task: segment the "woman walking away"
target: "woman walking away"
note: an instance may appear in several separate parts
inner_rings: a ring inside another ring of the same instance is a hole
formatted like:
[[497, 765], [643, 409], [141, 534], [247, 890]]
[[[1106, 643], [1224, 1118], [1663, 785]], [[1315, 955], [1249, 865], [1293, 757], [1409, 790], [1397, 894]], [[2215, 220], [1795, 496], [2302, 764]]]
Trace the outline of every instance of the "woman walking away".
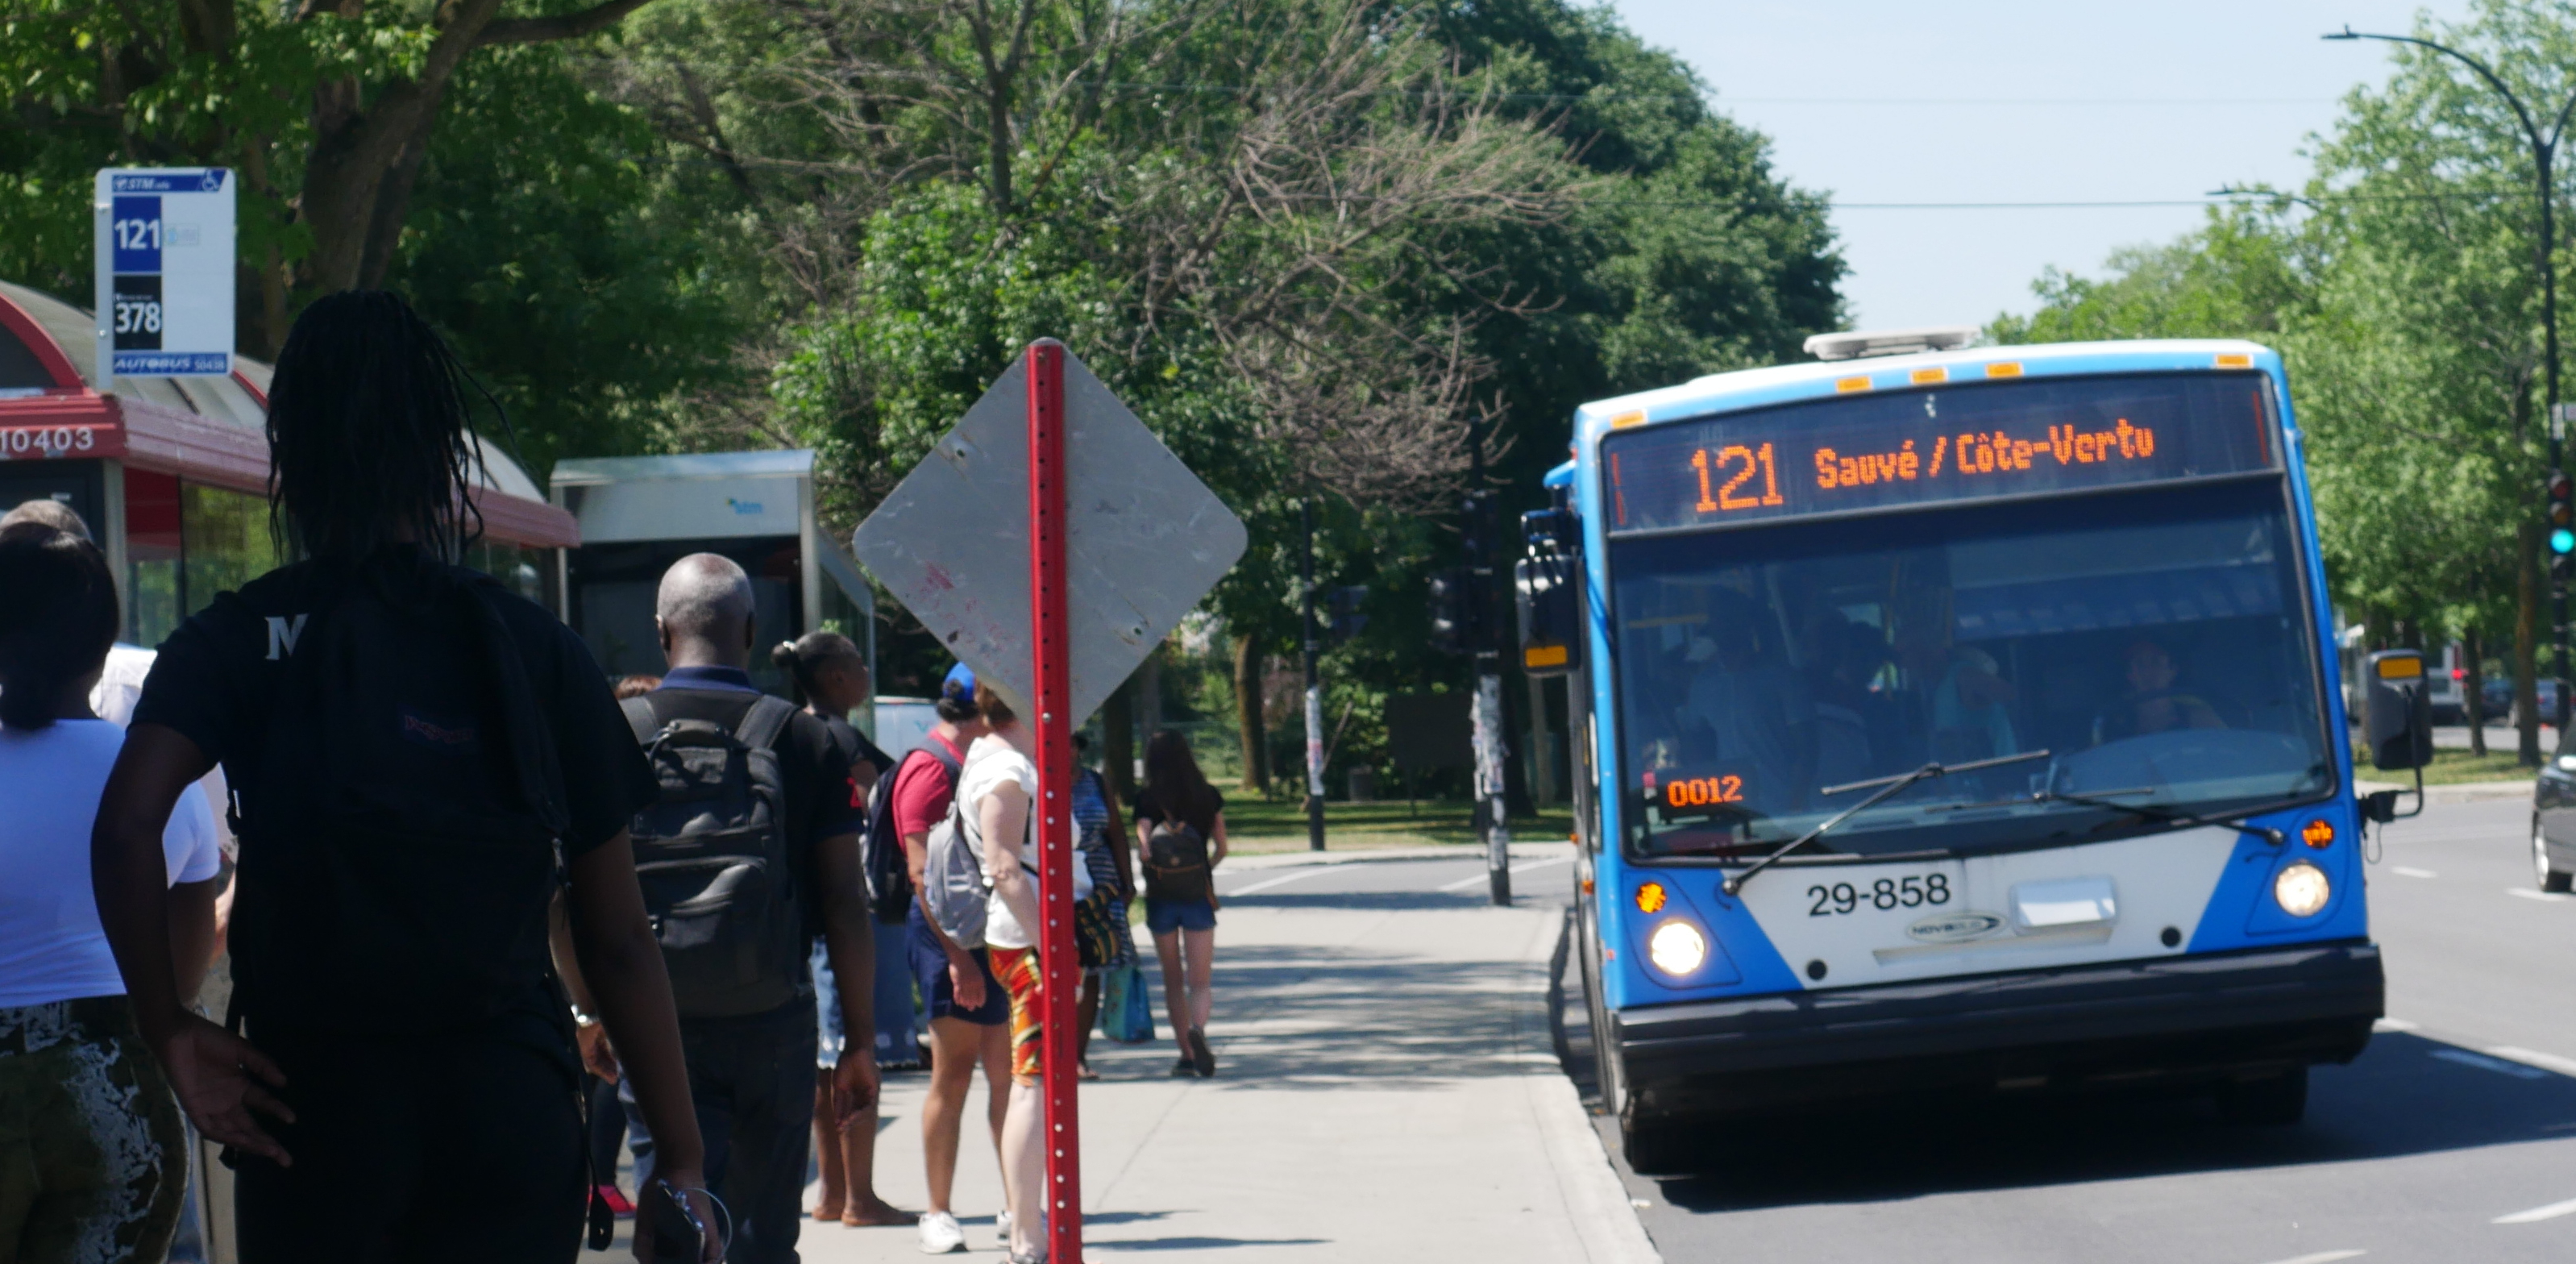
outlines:
[[[872, 700], [872, 686], [864, 654], [845, 635], [816, 631], [774, 648], [771, 661], [792, 678], [808, 712], [821, 720], [850, 769], [849, 801], [853, 809], [864, 809], [880, 777], [892, 769], [893, 760], [846, 721], [848, 714]], [[853, 1227], [913, 1223], [913, 1217], [885, 1202], [873, 1188], [873, 1161], [879, 1114], [874, 1101], [853, 1112], [842, 1111], [832, 1075], [817, 1077], [814, 1129], [820, 1188], [812, 1217]], [[877, 970], [872, 986], [878, 1032], [886, 1029], [890, 1004], [896, 1007], [908, 1055], [911, 1047], [912, 987], [902, 925], [872, 918]], [[831, 1072], [843, 1057], [874, 1056], [868, 1049], [850, 1046], [826, 949], [818, 937], [811, 959], [818, 1014], [818, 1068]], [[855, 1033], [863, 1043], [876, 1039], [875, 1032]]]
[[[168, 1252], [187, 1184], [186, 1135], [168, 1084], [141, 1036], [94, 903], [89, 856], [94, 818], [125, 733], [91, 712], [88, 701], [120, 622], [113, 581], [103, 557], [86, 540], [30, 521], [0, 533], [0, 725], [0, 930], [0, 1260], [47, 1264], [96, 1259], [158, 1261]], [[153, 881], [165, 890], [164, 964], [181, 994], [193, 996], [212, 955], [219, 852], [211, 812], [200, 791], [188, 786], [154, 843]]]
[[1204, 1031], [1211, 1012], [1212, 952], [1218, 902], [1211, 873], [1227, 854], [1222, 795], [1205, 779], [1183, 734], [1165, 729], [1149, 738], [1146, 755], [1147, 787], [1139, 792], [1134, 806], [1140, 851], [1145, 857], [1147, 920], [1163, 973], [1167, 1015], [1183, 1051], [1171, 1074], [1213, 1077], [1217, 1063]]
[[[656, 1180], [638, 1201], [700, 1220], [704, 1260], [722, 1253], [667, 975], [636, 877], [627, 826], [657, 787], [594, 658], [551, 613], [454, 562], [480, 536], [464, 374], [435, 333], [394, 294], [349, 291], [314, 301], [295, 322], [275, 368], [268, 419], [272, 522], [301, 560], [219, 596], [163, 643], [102, 799], [91, 848], [101, 914], [141, 1030], [200, 1133], [235, 1153], [239, 1264], [380, 1264], [399, 1259], [471, 1259], [483, 1264], [573, 1264], [589, 1195], [573, 1016], [551, 970], [547, 914], [563, 873], [569, 944], [656, 1145]], [[190, 1012], [173, 966], [160, 841], [179, 793], [219, 761], [239, 806], [240, 854], [232, 944], [237, 1031]], [[653, 1259], [664, 1215], [639, 1218], [636, 1253]]]
[[[978, 685], [975, 701], [991, 732], [970, 747], [956, 792], [967, 840], [977, 845], [989, 893], [985, 930], [991, 965], [1009, 995], [1011, 1089], [1001, 1137], [1005, 1192], [1010, 1218], [1005, 1245], [1011, 1264], [1043, 1264], [1046, 1259], [1044, 1108], [1042, 1094], [1044, 1040], [1042, 978], [1034, 931], [1040, 925], [1036, 837], [1031, 809], [1038, 787], [1033, 757], [1037, 735], [989, 685]], [[1092, 893], [1087, 871], [1077, 867], [1073, 895], [1077, 902]]]

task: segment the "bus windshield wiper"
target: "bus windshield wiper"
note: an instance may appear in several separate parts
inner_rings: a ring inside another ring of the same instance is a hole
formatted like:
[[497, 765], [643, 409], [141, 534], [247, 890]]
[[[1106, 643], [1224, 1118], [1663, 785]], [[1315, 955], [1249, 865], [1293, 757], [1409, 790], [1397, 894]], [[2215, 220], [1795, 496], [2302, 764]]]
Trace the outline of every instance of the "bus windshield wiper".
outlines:
[[1816, 841], [1860, 813], [1925, 780], [1992, 767], [2048, 758], [2051, 751], [2041, 750], [1952, 765], [1928, 763], [1909, 773], [1819, 788], [1818, 795], [1830, 796], [1875, 786], [1881, 789], [1870, 797], [1823, 822], [1749, 866], [1743, 873], [1727, 877], [1721, 884], [1725, 895], [1737, 895], [1752, 876], [1810, 843]]
[[2247, 823], [2243, 818], [2254, 813], [2245, 812], [2190, 815], [2161, 805], [2118, 802], [2118, 797], [2154, 793], [2154, 786], [2087, 793], [2055, 790], [2039, 790], [2026, 797], [1987, 804], [1959, 805], [1963, 807], [1991, 807], [2025, 803], [2067, 802], [2102, 808], [2170, 825], [2177, 829], [2212, 824], [2224, 825], [2256, 835], [2277, 846], [2286, 843], [2286, 835], [2278, 829]]

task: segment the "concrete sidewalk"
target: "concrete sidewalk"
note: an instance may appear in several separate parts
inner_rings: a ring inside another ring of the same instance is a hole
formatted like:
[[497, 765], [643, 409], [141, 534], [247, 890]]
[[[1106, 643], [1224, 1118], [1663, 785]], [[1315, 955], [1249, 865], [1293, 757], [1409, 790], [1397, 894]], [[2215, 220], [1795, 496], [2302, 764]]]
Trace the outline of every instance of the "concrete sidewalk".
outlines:
[[[1383, 894], [1302, 900], [1298, 908], [1229, 907], [1220, 918], [1212, 1040], [1221, 1064], [1214, 1080], [1170, 1078], [1175, 1053], [1157, 1003], [1158, 1043], [1131, 1049], [1095, 1039], [1092, 1060], [1104, 1078], [1082, 1091], [1087, 1256], [1104, 1261], [1129, 1253], [1171, 1264], [1373, 1260], [1649, 1264], [1657, 1258], [1552, 1052], [1545, 1000], [1547, 966], [1559, 932], [1558, 910], [1474, 908], [1423, 896]], [[918, 1111], [926, 1079], [914, 1074], [889, 1080], [876, 1188], [907, 1210], [924, 1206]], [[999, 1258], [992, 1218], [1000, 1203], [994, 1150], [972, 1121], [984, 1107], [980, 1086], [972, 1102], [956, 1200], [973, 1258]], [[808, 1221], [799, 1252], [811, 1264], [920, 1259], [913, 1228], [851, 1229]]]

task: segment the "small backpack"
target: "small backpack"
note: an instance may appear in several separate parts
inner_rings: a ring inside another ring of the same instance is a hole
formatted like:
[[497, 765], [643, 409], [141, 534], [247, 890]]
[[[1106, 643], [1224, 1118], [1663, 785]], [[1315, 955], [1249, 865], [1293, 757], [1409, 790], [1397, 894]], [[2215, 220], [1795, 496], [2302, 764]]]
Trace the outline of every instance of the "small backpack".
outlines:
[[663, 952], [677, 1012], [683, 1018], [733, 1017], [769, 1012], [797, 999], [804, 977], [808, 940], [786, 838], [784, 785], [776, 745], [795, 713], [783, 699], [761, 695], [733, 731], [699, 719], [657, 720], [648, 695], [621, 704], [659, 782], [659, 799], [638, 813], [630, 829], [647, 914]]
[[1146, 840], [1145, 868], [1148, 897], [1156, 900], [1202, 902], [1212, 900], [1212, 870], [1207, 839], [1195, 827], [1183, 821], [1158, 819]]
[[907, 858], [894, 817], [894, 790], [913, 754], [926, 754], [942, 765], [953, 793], [961, 768], [959, 762], [935, 736], [904, 758], [895, 769], [879, 779], [870, 795], [867, 823], [862, 842], [863, 868], [876, 921], [895, 926], [906, 922], [914, 896]]
[[984, 947], [991, 891], [982, 872], [980, 841], [966, 819], [962, 803], [953, 797], [949, 813], [928, 834], [921, 897], [928, 919], [945, 937], [959, 947], [971, 950]]
[[[235, 1011], [255, 1023], [325, 1030], [414, 1033], [471, 1028], [497, 1017], [551, 977], [546, 908], [562, 882], [560, 773], [546, 715], [537, 704], [526, 661], [497, 604], [511, 599], [491, 579], [421, 557], [302, 572], [312, 581], [286, 615], [263, 614], [272, 597], [224, 593], [270, 626], [273, 657], [284, 659], [253, 782], [238, 781], [234, 831], [242, 839], [234, 932]], [[249, 589], [274, 594], [294, 577], [283, 571]]]

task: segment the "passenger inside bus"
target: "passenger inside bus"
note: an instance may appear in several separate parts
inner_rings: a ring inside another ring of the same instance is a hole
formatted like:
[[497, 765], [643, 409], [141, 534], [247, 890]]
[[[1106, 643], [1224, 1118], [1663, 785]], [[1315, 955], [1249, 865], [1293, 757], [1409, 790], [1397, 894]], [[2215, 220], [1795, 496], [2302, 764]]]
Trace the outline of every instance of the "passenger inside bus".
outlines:
[[1904, 672], [1909, 708], [1918, 719], [1916, 729], [1927, 734], [1929, 760], [1946, 764], [1964, 763], [2019, 753], [2009, 710], [2018, 699], [2017, 689], [2002, 677], [1997, 659], [1980, 648], [1955, 643], [1952, 617], [1936, 609], [1916, 612], [1899, 623], [1896, 644], [1897, 661]]
[[2178, 692], [2173, 687], [2178, 674], [2169, 652], [2153, 638], [2141, 637], [2129, 643], [2124, 655], [2129, 692], [2115, 706], [2095, 719], [2091, 743], [2096, 746], [2123, 738], [2187, 728], [2211, 729], [2228, 727], [2212, 704], [2197, 695]]

